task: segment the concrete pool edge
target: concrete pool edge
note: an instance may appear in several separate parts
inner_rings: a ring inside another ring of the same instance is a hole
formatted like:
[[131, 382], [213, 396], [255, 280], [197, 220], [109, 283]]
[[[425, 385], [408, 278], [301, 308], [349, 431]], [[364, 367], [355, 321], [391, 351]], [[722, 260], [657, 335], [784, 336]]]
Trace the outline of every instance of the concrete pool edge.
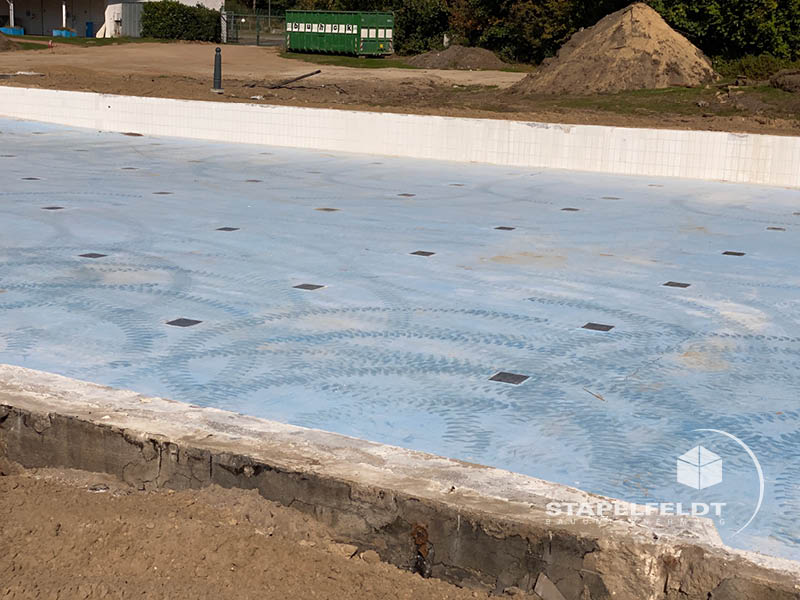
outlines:
[[510, 586], [532, 591], [542, 574], [557, 585], [566, 600], [685, 598], [800, 598], [800, 564], [732, 550], [720, 544], [712, 525], [701, 519], [692, 519], [688, 526], [671, 530], [648, 523], [608, 517], [572, 524], [550, 525], [545, 509], [547, 501], [581, 502], [601, 499], [575, 489], [500, 470], [315, 430], [305, 429], [211, 408], [203, 408], [12, 366], [0, 365], [0, 452], [25, 466], [73, 468], [113, 474], [135, 487], [147, 489], [184, 489], [211, 485], [256, 489], [266, 498], [308, 512], [331, 527], [341, 541], [378, 551], [382, 559], [404, 568], [415, 568], [454, 583], [487, 587], [499, 593]]
[[686, 178], [800, 188], [800, 137], [687, 130], [645, 129], [588, 125], [576, 125], [309, 108], [289, 106], [169, 99], [5, 86], [0, 86], [0, 116], [113, 132], [170, 136], [230, 143], [244, 143], [411, 158], [471, 162], [527, 168], [552, 168], [626, 175]]

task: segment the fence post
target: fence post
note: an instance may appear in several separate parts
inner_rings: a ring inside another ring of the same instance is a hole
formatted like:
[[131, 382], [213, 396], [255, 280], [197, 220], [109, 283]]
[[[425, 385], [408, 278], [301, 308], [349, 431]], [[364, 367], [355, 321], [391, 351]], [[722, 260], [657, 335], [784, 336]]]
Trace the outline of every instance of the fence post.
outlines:
[[256, 45], [260, 47], [260, 25], [261, 19], [259, 15], [255, 15], [256, 25]]
[[221, 64], [221, 48], [217, 47], [215, 52], [214, 67], [213, 86], [212, 92], [219, 93], [223, 93], [222, 85]]

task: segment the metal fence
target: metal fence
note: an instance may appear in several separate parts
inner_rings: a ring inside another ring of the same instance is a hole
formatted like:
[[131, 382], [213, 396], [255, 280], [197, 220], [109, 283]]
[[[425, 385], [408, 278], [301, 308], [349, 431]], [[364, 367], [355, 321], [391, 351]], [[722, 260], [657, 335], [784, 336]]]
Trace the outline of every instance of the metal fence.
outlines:
[[277, 46], [283, 45], [285, 38], [285, 17], [267, 14], [243, 14], [225, 11], [221, 12], [221, 35], [223, 43], [248, 45]]

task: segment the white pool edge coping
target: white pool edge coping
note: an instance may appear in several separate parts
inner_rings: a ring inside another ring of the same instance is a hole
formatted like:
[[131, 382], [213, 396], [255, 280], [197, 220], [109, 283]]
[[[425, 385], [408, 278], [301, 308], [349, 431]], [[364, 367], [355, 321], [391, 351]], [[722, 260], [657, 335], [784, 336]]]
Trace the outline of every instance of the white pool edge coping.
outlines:
[[800, 137], [687, 130], [648, 129], [587, 125], [578, 125], [388, 113], [259, 104], [154, 98], [7, 86], [0, 86], [0, 116], [113, 132], [127, 132], [232, 143], [240, 143], [341, 152], [534, 168], [552, 168], [624, 175], [683, 178], [800, 188]]
[[610, 516], [558, 526], [547, 520], [546, 503], [554, 500], [576, 502], [609, 500], [566, 486], [510, 472], [354, 438], [140, 394], [10, 365], [0, 365], [0, 450], [24, 466], [73, 468], [112, 474], [141, 489], [183, 489], [214, 484], [258, 490], [266, 498], [288, 505], [300, 506], [333, 528], [342, 541], [376, 549], [383, 559], [406, 568], [413, 562], [406, 529], [421, 523], [438, 552], [433, 575], [460, 584], [479, 584], [502, 591], [505, 585], [531, 590], [540, 574], [567, 573], [621, 600], [660, 599], [665, 587], [692, 585], [702, 592], [702, 598], [736, 579], [769, 592], [800, 594], [800, 562], [731, 549], [721, 543], [710, 521], [696, 518], [687, 526], [666, 526]]

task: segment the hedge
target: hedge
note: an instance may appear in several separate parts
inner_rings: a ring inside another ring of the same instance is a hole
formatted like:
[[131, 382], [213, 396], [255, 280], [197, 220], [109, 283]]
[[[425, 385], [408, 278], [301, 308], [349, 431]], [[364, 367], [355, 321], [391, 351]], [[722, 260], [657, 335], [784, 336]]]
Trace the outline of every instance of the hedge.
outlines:
[[[454, 42], [483, 47], [499, 53], [506, 60], [535, 63], [555, 54], [559, 48], [578, 28], [591, 26], [604, 16], [629, 4], [633, 0], [292, 0], [298, 8], [317, 10], [394, 10], [396, 17], [395, 49], [400, 53], [418, 52], [441, 46], [443, 34], [448, 33]], [[750, 55], [768, 55], [790, 61], [800, 59], [800, 0], [645, 0], [674, 28], [686, 36], [708, 55], [733, 60]], [[257, 0], [259, 5], [266, 5], [266, 0]]]
[[198, 5], [194, 7], [182, 4], [176, 0], [163, 0], [156, 2], [144, 2], [141, 20], [142, 27], [141, 36], [154, 38], [220, 42], [220, 12]]

